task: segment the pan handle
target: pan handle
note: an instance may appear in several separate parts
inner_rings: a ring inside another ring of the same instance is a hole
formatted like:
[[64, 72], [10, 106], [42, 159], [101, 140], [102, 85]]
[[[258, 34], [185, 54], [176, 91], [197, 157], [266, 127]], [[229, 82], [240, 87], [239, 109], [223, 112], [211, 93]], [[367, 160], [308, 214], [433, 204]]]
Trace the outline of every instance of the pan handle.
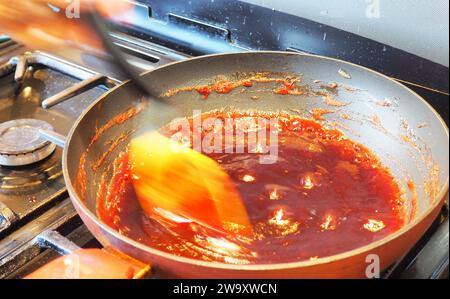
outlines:
[[44, 139], [53, 143], [59, 147], [62, 148], [64, 148], [66, 141], [66, 137], [56, 132], [49, 130], [39, 129], [40, 136]]
[[150, 272], [150, 266], [146, 265], [143, 268], [140, 264], [135, 264], [103, 249], [92, 248], [94, 249], [79, 249], [67, 255], [62, 256], [54, 260], [24, 277], [26, 279], [139, 279], [147, 277]]
[[25, 279], [59, 279], [63, 278], [72, 279], [96, 279], [98, 278], [103, 279], [107, 278], [112, 279], [137, 279], [144, 278], [150, 275], [150, 266], [125, 255], [112, 249], [105, 248], [103, 249], [94, 248], [90, 249], [82, 249], [72, 242], [53, 230], [43, 231], [36, 239], [40, 247], [54, 250], [62, 256], [41, 267], [25, 277]]

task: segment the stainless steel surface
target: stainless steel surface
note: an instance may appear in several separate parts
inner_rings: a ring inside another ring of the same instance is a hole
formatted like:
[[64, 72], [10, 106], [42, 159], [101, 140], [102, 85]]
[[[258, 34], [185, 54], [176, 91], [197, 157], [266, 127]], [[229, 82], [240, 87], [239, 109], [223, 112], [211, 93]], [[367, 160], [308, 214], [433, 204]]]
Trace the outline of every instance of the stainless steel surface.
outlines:
[[1, 65], [0, 66], [0, 77], [2, 77], [11, 73], [14, 72], [15, 69], [19, 60], [17, 57], [13, 57], [6, 62]]
[[62, 255], [69, 254], [81, 248], [63, 236], [56, 231], [52, 230], [46, 230], [40, 234], [37, 238], [39, 244], [41, 248], [46, 248], [51, 249]]
[[[2, 78], [2, 96], [0, 100], [0, 123], [16, 119], [31, 118], [48, 122], [59, 134], [67, 134], [72, 124], [78, 116], [97, 96], [101, 95], [104, 91], [100, 89], [93, 89], [85, 93], [83, 98], [76, 97], [49, 110], [42, 109], [40, 105], [43, 99], [55, 94], [78, 82], [78, 80], [70, 76], [62, 74], [42, 64], [30, 64], [20, 84], [17, 84], [12, 73]], [[24, 221], [32, 215], [44, 211], [47, 206], [59, 198], [65, 191], [64, 180], [62, 176], [61, 155], [62, 150], [56, 149], [50, 156], [39, 163], [22, 167], [0, 167], [0, 200], [11, 210], [16, 214], [19, 220]], [[11, 57], [20, 57], [19, 53], [15, 51], [10, 53]], [[40, 53], [35, 55], [27, 54], [33, 56], [46, 57]], [[40, 62], [46, 62], [44, 58], [39, 58]], [[58, 64], [52, 60], [51, 64]]]
[[16, 66], [15, 74], [14, 79], [18, 82], [20, 83], [24, 78], [27, 70], [29, 61], [28, 58], [29, 54], [27, 53], [18, 57], [18, 62]]
[[44, 121], [33, 119], [17, 119], [9, 121], [0, 124], [0, 154], [21, 154], [31, 152], [46, 145], [46, 141], [40, 137], [39, 130], [49, 130], [53, 131], [53, 127], [48, 123]]
[[[27, 52], [21, 55], [20, 55], [16, 70], [15, 79], [18, 81], [24, 80], [23, 79], [29, 66], [38, 64], [43, 65], [49, 68], [67, 75], [71, 76], [80, 80], [85, 80], [89, 78], [94, 75], [99, 75], [99, 73], [88, 68], [84, 66], [78, 65], [60, 58], [42, 52], [36, 51], [31, 52]], [[120, 83], [120, 80], [114, 78], [110, 78], [110, 80], [116, 83]]]
[[104, 84], [109, 88], [114, 86], [113, 81], [109, 80], [106, 76], [98, 74], [86, 79], [51, 97], [42, 101], [42, 107], [47, 109], [66, 100], [83, 92], [93, 87]]
[[43, 160], [50, 156], [56, 149], [56, 145], [51, 143], [47, 143], [42, 147], [35, 150], [31, 152], [20, 154], [0, 154], [0, 165], [7, 166], [17, 167], [18, 166], [30, 165]]
[[39, 130], [41, 137], [48, 141], [53, 143], [57, 146], [63, 148], [65, 144], [66, 140], [66, 137], [53, 131], [45, 130]]
[[5, 230], [7, 229], [16, 221], [17, 217], [8, 207], [1, 202], [0, 203], [0, 233]]
[[13, 63], [17, 61], [15, 72], [15, 80], [20, 83], [21, 83], [29, 66], [35, 64], [41, 64], [70, 76], [74, 77], [82, 81], [42, 101], [43, 108], [49, 108], [69, 98], [77, 95], [95, 86], [104, 85], [107, 89], [121, 82], [119, 80], [105, 76], [87, 68], [78, 66], [53, 56], [39, 52], [28, 52], [12, 60]]
[[19, 229], [15, 231], [6, 237], [0, 240], [0, 278], [4, 278], [15, 269], [21, 267], [42, 252], [39, 242], [39, 236], [44, 232], [48, 230], [55, 230], [76, 217], [76, 213], [68, 199], [66, 199], [34, 220], [34, 221], [24, 225]]
[[8, 40], [4, 41], [0, 40], [0, 50], [3, 49], [11, 47], [16, 46], [16, 43], [12, 40]]
[[0, 124], [0, 165], [7, 166], [20, 166], [32, 164], [47, 158], [55, 150], [55, 146], [40, 136], [39, 129], [50, 131], [54, 130], [51, 125], [44, 121], [33, 119], [17, 119], [6, 122]]

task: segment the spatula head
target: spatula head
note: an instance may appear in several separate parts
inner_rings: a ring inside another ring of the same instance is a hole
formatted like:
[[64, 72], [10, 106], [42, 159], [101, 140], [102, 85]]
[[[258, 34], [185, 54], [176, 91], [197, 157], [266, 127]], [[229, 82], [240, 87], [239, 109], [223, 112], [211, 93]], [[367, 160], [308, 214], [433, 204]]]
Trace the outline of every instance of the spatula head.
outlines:
[[146, 214], [151, 216], [162, 210], [221, 232], [230, 233], [230, 227], [234, 233], [247, 237], [252, 237], [252, 227], [245, 207], [233, 183], [227, 174], [218, 163], [206, 156], [189, 148], [184, 147], [154, 131], [137, 136], [132, 140], [130, 148], [130, 158], [132, 163], [133, 183], [139, 202]]

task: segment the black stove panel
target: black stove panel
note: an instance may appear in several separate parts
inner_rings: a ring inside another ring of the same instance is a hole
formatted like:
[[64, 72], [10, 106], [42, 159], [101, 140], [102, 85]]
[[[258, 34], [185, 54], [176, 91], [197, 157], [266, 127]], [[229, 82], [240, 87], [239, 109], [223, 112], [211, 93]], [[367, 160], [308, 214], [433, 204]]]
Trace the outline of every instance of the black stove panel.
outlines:
[[140, 5], [136, 5], [133, 26], [116, 23], [117, 28], [150, 40], [193, 55], [223, 52], [253, 50], [286, 50], [297, 51], [332, 57], [348, 61], [371, 68], [392, 77], [441, 91], [448, 94], [449, 90], [449, 68], [406, 52], [366, 38], [303, 18], [235, 0], [217, 1], [203, 0], [189, 1], [188, 6], [185, 0], [139, 0]]

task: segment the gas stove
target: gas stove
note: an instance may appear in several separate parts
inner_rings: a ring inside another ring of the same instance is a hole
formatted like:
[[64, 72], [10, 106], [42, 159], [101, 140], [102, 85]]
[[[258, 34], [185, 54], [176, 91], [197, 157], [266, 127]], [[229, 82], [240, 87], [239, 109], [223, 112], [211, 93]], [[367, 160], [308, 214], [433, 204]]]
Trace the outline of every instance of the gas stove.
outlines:
[[[53, 130], [59, 134], [66, 135], [77, 118], [93, 101], [109, 89], [125, 80], [105, 61], [100, 58], [87, 55], [77, 60], [69, 61], [22, 46], [7, 38], [1, 38], [0, 43], [0, 163], [0, 263], [0, 278], [20, 278], [60, 255], [81, 247], [97, 247], [101, 246], [82, 223], [71, 204], [67, 194], [62, 173], [61, 158], [62, 151], [39, 138], [39, 129]], [[115, 44], [125, 52], [127, 60], [142, 71], [148, 71], [169, 63], [208, 53], [254, 50], [281, 50], [311, 53], [336, 57], [373, 68], [397, 79], [416, 91], [434, 106], [448, 124], [448, 68], [379, 43], [320, 24], [249, 4], [240, 3], [240, 14], [260, 14], [263, 21], [265, 16], [270, 14], [270, 20], [280, 20], [277, 27], [273, 24], [269, 35], [267, 27], [259, 24], [258, 39], [248, 38], [245, 31], [249, 28], [235, 22], [236, 17], [223, 20], [213, 13], [219, 4], [204, 5], [200, 15], [194, 4], [183, 10], [178, 6], [168, 7], [166, 1], [153, 1], [151, 6], [142, 1], [133, 3], [135, 11], [140, 17], [131, 24], [117, 20], [113, 25], [111, 36]], [[439, 278], [448, 277], [448, 204], [441, 214], [416, 246], [400, 260], [383, 274], [383, 278]], [[292, 36], [289, 42], [280, 34], [289, 21], [310, 34], [307, 44], [301, 42], [302, 36]], [[347, 47], [353, 47], [353, 53], [338, 50], [334, 52], [329, 51], [345, 35]], [[317, 31], [317, 39], [323, 40], [323, 31], [336, 40], [318, 47], [312, 40]], [[402, 61], [421, 65], [422, 74], [409, 67], [395, 68]], [[278, 44], [273, 38], [273, 33], [279, 31]], [[370, 48], [372, 55], [362, 55]], [[229, 6], [228, 10], [236, 10], [236, 6]]]

